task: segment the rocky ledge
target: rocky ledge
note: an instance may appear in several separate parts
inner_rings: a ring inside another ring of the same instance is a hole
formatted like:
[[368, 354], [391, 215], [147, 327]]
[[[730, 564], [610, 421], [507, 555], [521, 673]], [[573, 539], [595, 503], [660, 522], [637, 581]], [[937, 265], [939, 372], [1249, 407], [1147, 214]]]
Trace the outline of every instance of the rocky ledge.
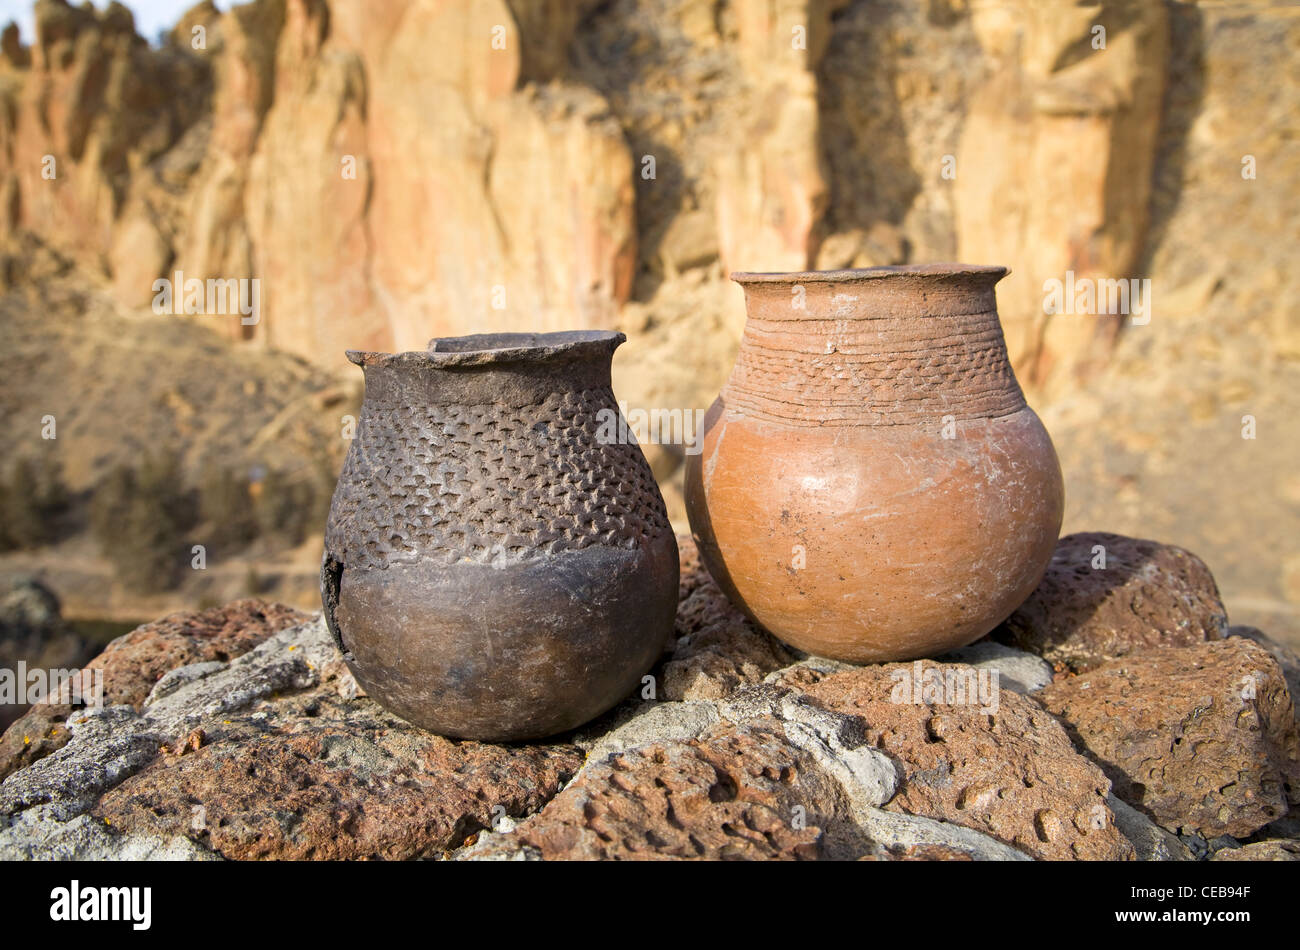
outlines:
[[854, 667], [796, 654], [744, 620], [700, 567], [690, 539], [682, 539], [682, 582], [675, 636], [644, 691], [593, 724], [549, 742], [506, 746], [449, 740], [410, 726], [363, 696], [318, 617], [251, 600], [162, 619], [115, 641], [88, 667], [102, 672], [106, 702], [98, 710], [44, 702], [30, 708], [0, 740], [0, 858], [612, 859], [627, 858], [1032, 860], [1036, 859], [1300, 859], [1300, 750], [1294, 701], [1300, 658], [1255, 629], [1229, 627], [1212, 575], [1196, 557], [1173, 547], [1113, 535], [1084, 534], [1065, 538], [1038, 593], [989, 638], [938, 660]]

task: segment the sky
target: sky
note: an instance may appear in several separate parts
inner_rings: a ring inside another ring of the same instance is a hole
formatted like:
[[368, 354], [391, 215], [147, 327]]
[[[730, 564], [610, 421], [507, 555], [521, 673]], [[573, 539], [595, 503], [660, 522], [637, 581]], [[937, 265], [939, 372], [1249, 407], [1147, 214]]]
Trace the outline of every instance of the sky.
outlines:
[[[184, 12], [196, 4], [199, 0], [123, 0], [124, 5], [131, 9], [135, 17], [136, 31], [151, 42], [155, 40], [160, 30], [172, 27]], [[34, 41], [33, 0], [0, 0], [0, 26], [14, 20], [19, 24], [23, 42], [29, 45]], [[230, 5], [230, 0], [217, 0], [216, 6], [224, 12]], [[95, 6], [102, 11], [108, 4], [108, 0], [95, 0]], [[81, 0], [71, 0], [71, 6], [81, 6]]]

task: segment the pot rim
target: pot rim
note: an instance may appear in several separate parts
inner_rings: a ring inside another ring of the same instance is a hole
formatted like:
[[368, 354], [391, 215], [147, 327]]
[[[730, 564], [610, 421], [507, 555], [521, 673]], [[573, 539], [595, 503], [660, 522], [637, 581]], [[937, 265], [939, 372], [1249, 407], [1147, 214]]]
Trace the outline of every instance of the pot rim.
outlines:
[[620, 331], [598, 330], [571, 330], [550, 332], [496, 332], [437, 338], [430, 341], [427, 350], [392, 353], [351, 350], [345, 351], [348, 359], [359, 366], [386, 365], [405, 363], [422, 363], [441, 368], [542, 362], [570, 358], [577, 359], [607, 357], [626, 340], [626, 335]]
[[768, 283], [846, 282], [905, 277], [992, 277], [995, 283], [1011, 272], [1008, 267], [997, 265], [979, 265], [950, 262], [938, 262], [925, 264], [897, 265], [817, 271], [773, 272], [733, 272], [729, 275], [731, 280], [742, 285]]

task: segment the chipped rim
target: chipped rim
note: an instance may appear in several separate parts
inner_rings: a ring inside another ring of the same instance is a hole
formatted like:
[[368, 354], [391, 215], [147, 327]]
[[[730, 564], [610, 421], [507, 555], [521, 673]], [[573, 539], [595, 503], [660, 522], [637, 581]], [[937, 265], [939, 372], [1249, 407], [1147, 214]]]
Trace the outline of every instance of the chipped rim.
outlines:
[[447, 368], [522, 363], [533, 363], [569, 359], [593, 359], [608, 356], [627, 339], [623, 332], [603, 330], [575, 330], [542, 333], [510, 332], [475, 334], [432, 339], [425, 351], [391, 353], [351, 350], [345, 351], [349, 361], [363, 367], [418, 363]]

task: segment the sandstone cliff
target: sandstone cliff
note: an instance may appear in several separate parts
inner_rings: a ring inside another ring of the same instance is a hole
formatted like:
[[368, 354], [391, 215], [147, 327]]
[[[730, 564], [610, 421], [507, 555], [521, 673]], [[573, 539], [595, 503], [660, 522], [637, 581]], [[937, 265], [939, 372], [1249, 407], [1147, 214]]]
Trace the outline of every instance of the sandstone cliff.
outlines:
[[[698, 404], [721, 383], [742, 317], [738, 293], [723, 278], [728, 269], [798, 269], [951, 258], [1010, 264], [1003, 305], [1013, 357], [1032, 382], [1105, 356], [1118, 321], [1047, 321], [1040, 306], [1042, 280], [1073, 269], [1081, 276], [1132, 276], [1143, 251], [1168, 58], [1164, 5], [1064, 7], [1018, 2], [989, 5], [832, 0], [616, 0], [610, 3], [257, 0], [220, 15], [209, 2], [193, 8], [158, 49], [135, 36], [129, 11], [116, 3], [100, 14], [56, 0], [38, 0], [36, 45], [6, 52], [2, 173], [8, 231], [33, 230], [107, 279], [125, 306], [147, 305], [156, 277], [261, 279], [262, 319], [254, 326], [226, 320], [223, 329], [334, 367], [343, 347], [418, 348], [432, 335], [496, 328], [542, 329], [622, 325], [644, 341], [639, 364], [686, 363], [688, 373], [660, 382], [632, 373], [635, 398]], [[1103, 49], [1091, 48], [1095, 25], [1107, 30]]]

